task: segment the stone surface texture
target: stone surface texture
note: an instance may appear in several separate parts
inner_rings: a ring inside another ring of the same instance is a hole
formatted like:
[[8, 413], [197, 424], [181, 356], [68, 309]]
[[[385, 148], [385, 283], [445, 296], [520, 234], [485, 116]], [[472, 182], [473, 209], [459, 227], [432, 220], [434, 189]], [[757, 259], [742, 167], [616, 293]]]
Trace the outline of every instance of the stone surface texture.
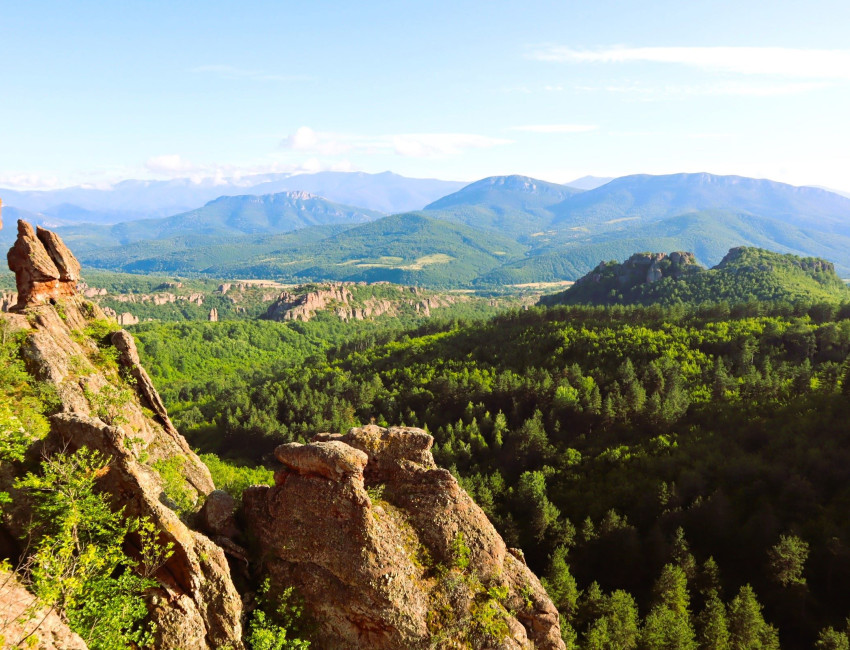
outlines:
[[[458, 642], [477, 648], [565, 648], [560, 636], [558, 612], [531, 571], [509, 551], [485, 515], [447, 470], [436, 468], [430, 449], [434, 439], [421, 429], [369, 426], [338, 434], [318, 434], [309, 445], [284, 444], [275, 451], [283, 466], [275, 475], [275, 487], [250, 487], [243, 496], [246, 520], [273, 586], [296, 585], [318, 624], [318, 648], [408, 648], [453, 647]], [[505, 626], [498, 638], [485, 634], [477, 625], [475, 616], [480, 607], [494, 607]], [[456, 567], [455, 552], [459, 538], [469, 549], [469, 564], [463, 569]], [[507, 595], [501, 603], [487, 599], [486, 588], [503, 587]]]
[[18, 238], [7, 254], [8, 267], [15, 273], [18, 292], [18, 301], [14, 309], [21, 310], [31, 306], [76, 296], [76, 283], [79, 278], [80, 264], [57, 235], [39, 227], [36, 232], [26, 221], [19, 220], [17, 225], [18, 229]]

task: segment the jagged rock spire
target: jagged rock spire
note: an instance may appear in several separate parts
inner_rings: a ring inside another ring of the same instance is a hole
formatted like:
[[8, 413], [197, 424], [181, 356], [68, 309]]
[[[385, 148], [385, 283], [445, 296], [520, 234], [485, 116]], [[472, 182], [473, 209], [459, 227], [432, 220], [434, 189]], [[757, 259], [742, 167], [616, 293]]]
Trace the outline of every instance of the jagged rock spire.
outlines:
[[58, 235], [39, 226], [35, 231], [30, 224], [22, 220], [18, 220], [18, 238], [8, 253], [7, 257], [9, 268], [15, 273], [18, 292], [18, 302], [14, 310], [21, 310], [30, 306], [41, 304], [76, 295], [76, 284], [80, 277], [80, 264]]

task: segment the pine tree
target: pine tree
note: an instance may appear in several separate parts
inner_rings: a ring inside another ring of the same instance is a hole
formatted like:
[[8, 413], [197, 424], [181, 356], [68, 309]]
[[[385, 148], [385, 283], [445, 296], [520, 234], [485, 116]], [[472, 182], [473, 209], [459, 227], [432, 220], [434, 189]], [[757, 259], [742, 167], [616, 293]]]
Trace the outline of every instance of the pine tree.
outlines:
[[744, 585], [729, 605], [728, 618], [732, 650], [779, 650], [778, 634], [775, 628], [766, 623], [762, 615], [762, 607], [758, 601], [754, 591], [750, 585]]
[[690, 620], [689, 597], [685, 573], [680, 567], [669, 564], [664, 567], [655, 587], [655, 604], [647, 616], [641, 634], [641, 644], [648, 650], [695, 650], [697, 646], [694, 631]]
[[699, 633], [698, 638], [700, 650], [729, 650], [731, 645], [725, 606], [715, 591], [707, 596], [705, 606], [698, 618]]

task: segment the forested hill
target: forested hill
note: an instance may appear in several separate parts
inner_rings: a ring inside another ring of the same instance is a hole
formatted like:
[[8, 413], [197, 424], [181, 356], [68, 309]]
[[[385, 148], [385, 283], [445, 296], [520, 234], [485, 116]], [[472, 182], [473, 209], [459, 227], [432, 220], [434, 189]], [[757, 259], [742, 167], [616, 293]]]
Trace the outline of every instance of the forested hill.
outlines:
[[832, 263], [818, 258], [805, 258], [748, 247], [732, 248], [717, 266], [707, 269], [697, 264], [692, 253], [637, 253], [623, 263], [603, 262], [564, 292], [542, 298], [540, 304], [580, 304], [603, 305], [628, 304], [651, 305], [697, 304], [727, 302], [731, 304], [753, 301], [785, 302], [789, 303], [822, 301], [833, 302], [850, 299], [850, 291], [836, 273]]

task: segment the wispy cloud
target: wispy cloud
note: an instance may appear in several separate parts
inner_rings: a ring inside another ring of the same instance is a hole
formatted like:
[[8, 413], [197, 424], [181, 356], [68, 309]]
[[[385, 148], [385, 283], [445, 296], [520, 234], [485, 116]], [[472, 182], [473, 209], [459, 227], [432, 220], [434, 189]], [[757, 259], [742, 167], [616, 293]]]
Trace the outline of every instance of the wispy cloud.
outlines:
[[593, 131], [599, 128], [595, 125], [577, 124], [544, 124], [540, 125], [524, 125], [511, 127], [511, 130], [526, 132], [550, 134], [561, 133], [581, 133]]
[[260, 81], [272, 81], [287, 82], [308, 80], [311, 77], [304, 75], [287, 75], [273, 74], [260, 70], [255, 70], [242, 68], [230, 65], [214, 64], [216, 65], [205, 65], [192, 68], [188, 71], [195, 73], [214, 75], [224, 79], [244, 79]]
[[729, 82], [676, 85], [649, 85], [634, 83], [576, 86], [575, 90], [581, 92], [606, 92], [629, 96], [641, 101], [664, 101], [699, 96], [736, 96], [769, 97], [807, 93], [833, 87], [836, 81], [808, 81], [775, 83], [767, 82]]
[[474, 134], [458, 133], [417, 133], [374, 135], [375, 136], [316, 131], [309, 127], [302, 126], [282, 141], [281, 146], [287, 149], [324, 155], [338, 155], [352, 152], [372, 154], [385, 154], [390, 153], [402, 156], [422, 158], [444, 157], [458, 155], [469, 149], [482, 149], [511, 143], [511, 140]]
[[149, 158], [144, 165], [145, 172], [159, 178], [187, 178], [196, 183], [220, 184], [229, 183], [238, 185], [241, 179], [261, 174], [284, 173], [290, 174], [311, 173], [322, 171], [353, 171], [353, 166], [348, 160], [322, 161], [312, 157], [297, 164], [275, 160], [257, 162], [246, 164], [212, 163], [195, 163], [178, 154], [166, 154]]
[[850, 80], [850, 49], [803, 49], [776, 47], [613, 47], [598, 49], [578, 49], [561, 46], [551, 45], [537, 48], [529, 53], [529, 58], [541, 61], [569, 63], [600, 63], [604, 64], [642, 62], [683, 65], [711, 70], [752, 75], [770, 75], [795, 78]]

